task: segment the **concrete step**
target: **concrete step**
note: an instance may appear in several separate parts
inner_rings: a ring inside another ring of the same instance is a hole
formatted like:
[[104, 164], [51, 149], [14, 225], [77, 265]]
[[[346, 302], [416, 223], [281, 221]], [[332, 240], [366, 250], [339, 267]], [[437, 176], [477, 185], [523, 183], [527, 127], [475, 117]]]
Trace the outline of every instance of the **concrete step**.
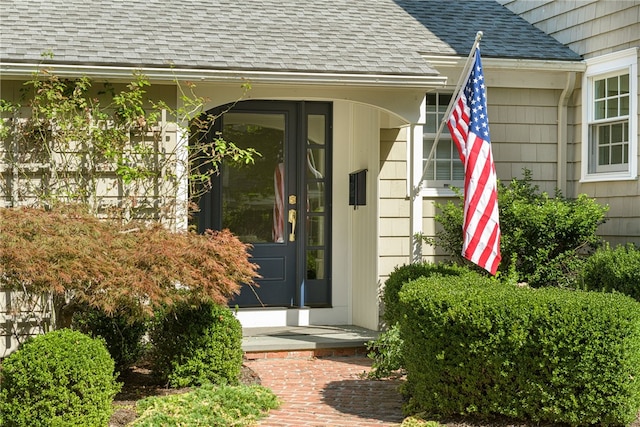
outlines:
[[377, 338], [379, 332], [355, 326], [300, 326], [247, 328], [243, 329], [243, 338], [242, 345], [246, 359], [275, 358], [317, 357], [329, 357], [367, 355], [366, 343]]

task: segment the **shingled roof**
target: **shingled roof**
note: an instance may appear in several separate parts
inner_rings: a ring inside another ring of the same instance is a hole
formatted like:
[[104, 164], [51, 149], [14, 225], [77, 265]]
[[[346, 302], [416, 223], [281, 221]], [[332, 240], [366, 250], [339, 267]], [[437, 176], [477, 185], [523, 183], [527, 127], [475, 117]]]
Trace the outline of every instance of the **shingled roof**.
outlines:
[[177, 0], [3, 0], [0, 10], [0, 61], [16, 63], [40, 63], [44, 52], [54, 53], [53, 62], [65, 64], [114, 65], [130, 67], [175, 67], [216, 70], [254, 70], [296, 72], [406, 75], [437, 74], [422, 58], [421, 54], [467, 56], [477, 30], [484, 30], [483, 56], [495, 57], [562, 60], [580, 60], [579, 56], [493, 0], [467, 0], [447, 1], [425, 0]]

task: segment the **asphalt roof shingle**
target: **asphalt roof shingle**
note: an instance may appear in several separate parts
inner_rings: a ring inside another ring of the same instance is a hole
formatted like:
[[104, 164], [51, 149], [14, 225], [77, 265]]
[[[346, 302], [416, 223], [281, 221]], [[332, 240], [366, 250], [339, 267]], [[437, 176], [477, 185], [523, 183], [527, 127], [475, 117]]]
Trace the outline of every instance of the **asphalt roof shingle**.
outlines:
[[496, 57], [565, 60], [580, 60], [579, 56], [493, 0], [370, 0], [366, 2], [350, 0], [178, 0], [170, 2], [163, 0], [4, 0], [0, 12], [0, 62], [40, 62], [42, 53], [52, 51], [55, 62], [77, 64], [199, 68], [208, 69], [385, 74], [436, 74], [420, 54], [467, 56], [478, 30], [485, 31], [482, 42], [483, 56]]

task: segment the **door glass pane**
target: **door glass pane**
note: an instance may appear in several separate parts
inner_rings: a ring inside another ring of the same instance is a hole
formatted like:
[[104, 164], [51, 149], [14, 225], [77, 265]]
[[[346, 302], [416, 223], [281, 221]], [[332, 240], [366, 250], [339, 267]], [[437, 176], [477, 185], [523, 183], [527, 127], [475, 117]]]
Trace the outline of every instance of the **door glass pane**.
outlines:
[[325, 208], [325, 200], [324, 181], [326, 173], [325, 156], [325, 152], [324, 148], [317, 148], [307, 148], [306, 168], [307, 182], [307, 212], [324, 212]]
[[239, 167], [225, 167], [223, 175], [223, 185], [222, 196], [223, 206], [222, 227], [229, 229], [244, 242], [253, 243], [285, 243], [286, 197], [284, 160], [286, 155], [284, 143], [285, 139], [285, 114], [261, 114], [225, 113], [223, 120], [223, 138], [227, 141], [232, 142], [242, 148], [254, 148], [262, 155], [255, 158], [255, 164]]
[[306, 279], [324, 279], [325, 277], [324, 270], [325, 272], [325, 259], [324, 250], [307, 250], [307, 270]]
[[324, 216], [314, 216], [309, 218], [308, 223], [308, 233], [307, 237], [308, 241], [308, 246], [320, 246], [324, 245], [325, 221]]
[[325, 211], [325, 190], [323, 182], [318, 182], [316, 183], [309, 183], [307, 186], [307, 208], [309, 213], [319, 213]]
[[326, 127], [325, 122], [326, 119], [324, 115], [308, 115], [307, 128], [308, 126], [308, 133], [305, 168], [307, 181], [307, 212], [324, 212], [325, 208], [325, 198], [324, 183], [326, 175], [326, 168], [325, 131]]
[[307, 179], [312, 180], [323, 180], [326, 174], [325, 156], [325, 152], [324, 148], [320, 148], [311, 146], [307, 150], [306, 169], [307, 173]]
[[325, 121], [326, 119], [324, 115], [308, 115], [308, 143], [311, 145], [317, 144], [318, 145], [325, 145], [326, 136], [325, 133], [326, 126], [325, 125]]
[[326, 279], [325, 253], [327, 241], [327, 227], [328, 221], [326, 185], [328, 172], [327, 161], [327, 117], [323, 114], [308, 114], [307, 121], [306, 161], [305, 165], [306, 185], [306, 219], [305, 223], [307, 232], [305, 244], [306, 264], [306, 279], [313, 280], [322, 280]]

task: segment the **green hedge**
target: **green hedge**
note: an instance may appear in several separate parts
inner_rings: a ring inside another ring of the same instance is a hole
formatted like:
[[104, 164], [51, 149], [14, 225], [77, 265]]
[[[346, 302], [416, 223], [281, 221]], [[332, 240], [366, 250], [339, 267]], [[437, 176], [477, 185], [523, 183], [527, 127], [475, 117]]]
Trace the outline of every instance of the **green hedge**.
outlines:
[[77, 331], [62, 329], [29, 339], [22, 346], [3, 361], [0, 376], [0, 425], [8, 427], [39, 427], [52, 426], [79, 427], [106, 426], [113, 411], [112, 400], [121, 387], [114, 377], [114, 363], [101, 340], [92, 338]]
[[419, 262], [415, 263], [398, 266], [391, 272], [388, 278], [385, 282], [382, 299], [384, 304], [384, 319], [389, 328], [399, 321], [398, 300], [398, 293], [406, 283], [421, 277], [429, 277], [433, 275], [440, 275], [445, 276], [452, 275], [457, 276], [468, 273], [470, 270], [466, 267], [443, 263], [434, 264], [427, 262]]
[[481, 276], [466, 275], [458, 277], [435, 277], [416, 280], [404, 286], [400, 294], [400, 305], [403, 315], [400, 326], [404, 345], [407, 374], [406, 391], [411, 397], [408, 409], [446, 416], [457, 414], [473, 414], [487, 417], [501, 415], [517, 419], [566, 423], [574, 425], [599, 424], [626, 424], [635, 419], [640, 405], [640, 312], [638, 303], [623, 295], [564, 290], [555, 288], [533, 289], [505, 285]]
[[427, 262], [421, 262], [398, 266], [392, 271], [385, 283], [382, 299], [384, 304], [384, 317], [386, 329], [376, 339], [367, 343], [368, 355], [373, 361], [372, 368], [368, 375], [371, 379], [379, 379], [390, 375], [404, 367], [403, 357], [402, 340], [399, 335], [398, 323], [400, 315], [398, 306], [399, 302], [398, 297], [399, 292], [406, 283], [421, 277], [429, 277], [433, 275], [460, 275], [470, 272], [469, 268], [444, 263], [434, 264]]
[[153, 372], [174, 387], [198, 386], [208, 383], [238, 385], [242, 364], [243, 355], [242, 346], [242, 328], [240, 323], [228, 307], [215, 304], [204, 304], [198, 307], [194, 307], [184, 304], [180, 304], [165, 313], [158, 313], [158, 320], [152, 326], [149, 333], [152, 345]]
[[608, 245], [598, 250], [587, 259], [583, 271], [583, 282], [585, 290], [597, 290], [609, 292], [613, 291], [622, 293], [640, 301], [640, 250], [631, 244], [624, 246], [621, 245], [612, 250]]

